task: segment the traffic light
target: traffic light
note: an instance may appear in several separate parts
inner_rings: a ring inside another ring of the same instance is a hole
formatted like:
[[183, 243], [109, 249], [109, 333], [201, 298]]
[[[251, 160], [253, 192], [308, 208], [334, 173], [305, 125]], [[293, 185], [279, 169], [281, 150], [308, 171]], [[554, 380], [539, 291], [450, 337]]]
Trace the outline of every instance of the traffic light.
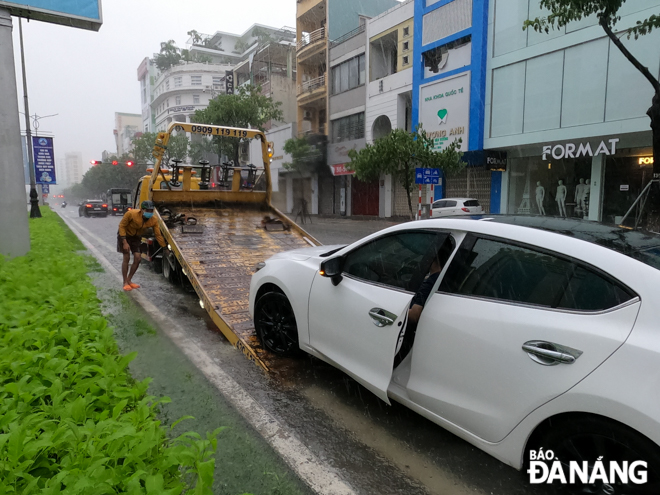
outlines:
[[132, 167], [135, 163], [135, 162], [129, 160], [129, 161], [126, 162], [126, 166], [128, 167]]
[[102, 163], [102, 161], [96, 160], [90, 160], [90, 164], [94, 165], [98, 165]]
[[274, 143], [272, 142], [268, 142], [268, 147], [267, 151], [268, 151], [269, 162], [271, 162], [272, 164], [273, 159], [272, 159], [274, 152]]
[[113, 164], [114, 166], [118, 165], [118, 161], [117, 160], [113, 160], [112, 162], [112, 166]]

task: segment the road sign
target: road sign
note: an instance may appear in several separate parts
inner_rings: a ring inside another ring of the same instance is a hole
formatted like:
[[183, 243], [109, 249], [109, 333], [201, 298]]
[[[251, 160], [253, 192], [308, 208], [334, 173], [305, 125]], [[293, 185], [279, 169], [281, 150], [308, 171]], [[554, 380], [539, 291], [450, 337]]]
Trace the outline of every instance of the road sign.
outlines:
[[415, 171], [415, 184], [432, 184], [436, 185], [440, 184], [440, 169], [416, 168]]
[[42, 194], [44, 194], [46, 195], [50, 193], [49, 184], [42, 184], [41, 186], [42, 190]]
[[43, 137], [33, 136], [32, 139], [33, 143], [35, 176], [37, 184], [56, 184], [56, 178], [53, 145], [53, 137]]

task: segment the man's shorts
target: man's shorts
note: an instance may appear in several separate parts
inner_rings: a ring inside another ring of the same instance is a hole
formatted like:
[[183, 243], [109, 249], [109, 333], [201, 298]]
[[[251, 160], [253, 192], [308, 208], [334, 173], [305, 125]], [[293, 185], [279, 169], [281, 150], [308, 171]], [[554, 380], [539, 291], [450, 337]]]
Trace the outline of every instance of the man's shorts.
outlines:
[[[135, 253], [141, 253], [141, 236], [128, 236], [124, 239], [129, 243], [130, 252]], [[124, 253], [123, 242], [118, 233], [117, 238], [117, 252]]]

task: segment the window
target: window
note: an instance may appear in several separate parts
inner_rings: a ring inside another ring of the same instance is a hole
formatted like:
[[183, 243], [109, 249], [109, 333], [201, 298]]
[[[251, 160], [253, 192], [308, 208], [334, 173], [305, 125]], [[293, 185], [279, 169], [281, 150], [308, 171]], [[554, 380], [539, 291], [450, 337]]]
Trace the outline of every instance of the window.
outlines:
[[364, 112], [337, 119], [332, 121], [332, 142], [336, 143], [364, 138], [364, 130], [365, 126], [364, 119]]
[[464, 202], [464, 206], [467, 207], [476, 207], [480, 206], [478, 200], [467, 200], [465, 201]]
[[405, 51], [409, 50], [409, 41], [405, 41], [404, 43], [403, 41], [403, 50]]
[[635, 297], [633, 293], [609, 277], [579, 263], [538, 250], [514, 244], [477, 237], [470, 235], [464, 241], [441, 284], [439, 291], [562, 309], [593, 311], [608, 309], [619, 305]]
[[180, 76], [176, 76], [178, 77], [174, 77], [174, 87], [177, 88], [182, 86], [182, 77]]
[[167, 98], [166, 103], [167, 108], [169, 108], [170, 104], [169, 106], [169, 98], [168, 100]]
[[403, 56], [402, 63], [402, 65], [408, 65], [409, 61], [409, 56]]
[[348, 275], [357, 279], [381, 284], [413, 292], [418, 289], [429, 269], [433, 258], [442, 244], [447, 238], [449, 234], [424, 231], [387, 235], [358, 248], [347, 255], [344, 262], [343, 272]]
[[346, 61], [332, 68], [332, 95], [353, 89], [366, 83], [366, 78], [365, 55], [363, 54]]
[[191, 85], [202, 85], [202, 76], [200, 75], [192, 75], [191, 78]]
[[193, 95], [193, 104], [199, 104], [200, 102], [200, 96], [198, 95]]
[[223, 79], [219, 76], [213, 76], [212, 79], [212, 83], [215, 87], [215, 85], [220, 85], [222, 81], [220, 80]]
[[409, 27], [404, 27], [403, 30], [403, 36], [409, 36]]
[[175, 98], [175, 102], [177, 106], [180, 105], [181, 105], [181, 96], [176, 96]]
[[166, 80], [165, 85], [165, 90], [168, 91], [169, 91], [170, 83], [169, 85], [169, 80], [170, 79]]

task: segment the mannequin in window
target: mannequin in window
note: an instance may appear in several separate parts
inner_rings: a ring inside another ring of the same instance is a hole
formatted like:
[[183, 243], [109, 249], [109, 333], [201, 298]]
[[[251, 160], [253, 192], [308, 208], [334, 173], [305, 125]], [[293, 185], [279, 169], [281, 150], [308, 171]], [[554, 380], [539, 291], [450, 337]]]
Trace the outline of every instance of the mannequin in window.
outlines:
[[545, 195], [545, 188], [542, 186], [540, 181], [537, 182], [536, 193], [536, 201], [540, 216], [541, 215], [546, 215], [543, 205], [543, 203]]
[[567, 188], [563, 184], [563, 180], [559, 180], [555, 199], [557, 203], [559, 211], [559, 215], [566, 218], [566, 212], [565, 201], [567, 194]]
[[579, 179], [579, 183], [576, 187], [575, 192], [575, 196], [574, 200], [576, 204], [576, 210], [579, 210], [580, 212], [584, 212], [585, 206], [584, 202], [585, 196], [585, 191], [586, 187], [585, 182], [583, 178]]

